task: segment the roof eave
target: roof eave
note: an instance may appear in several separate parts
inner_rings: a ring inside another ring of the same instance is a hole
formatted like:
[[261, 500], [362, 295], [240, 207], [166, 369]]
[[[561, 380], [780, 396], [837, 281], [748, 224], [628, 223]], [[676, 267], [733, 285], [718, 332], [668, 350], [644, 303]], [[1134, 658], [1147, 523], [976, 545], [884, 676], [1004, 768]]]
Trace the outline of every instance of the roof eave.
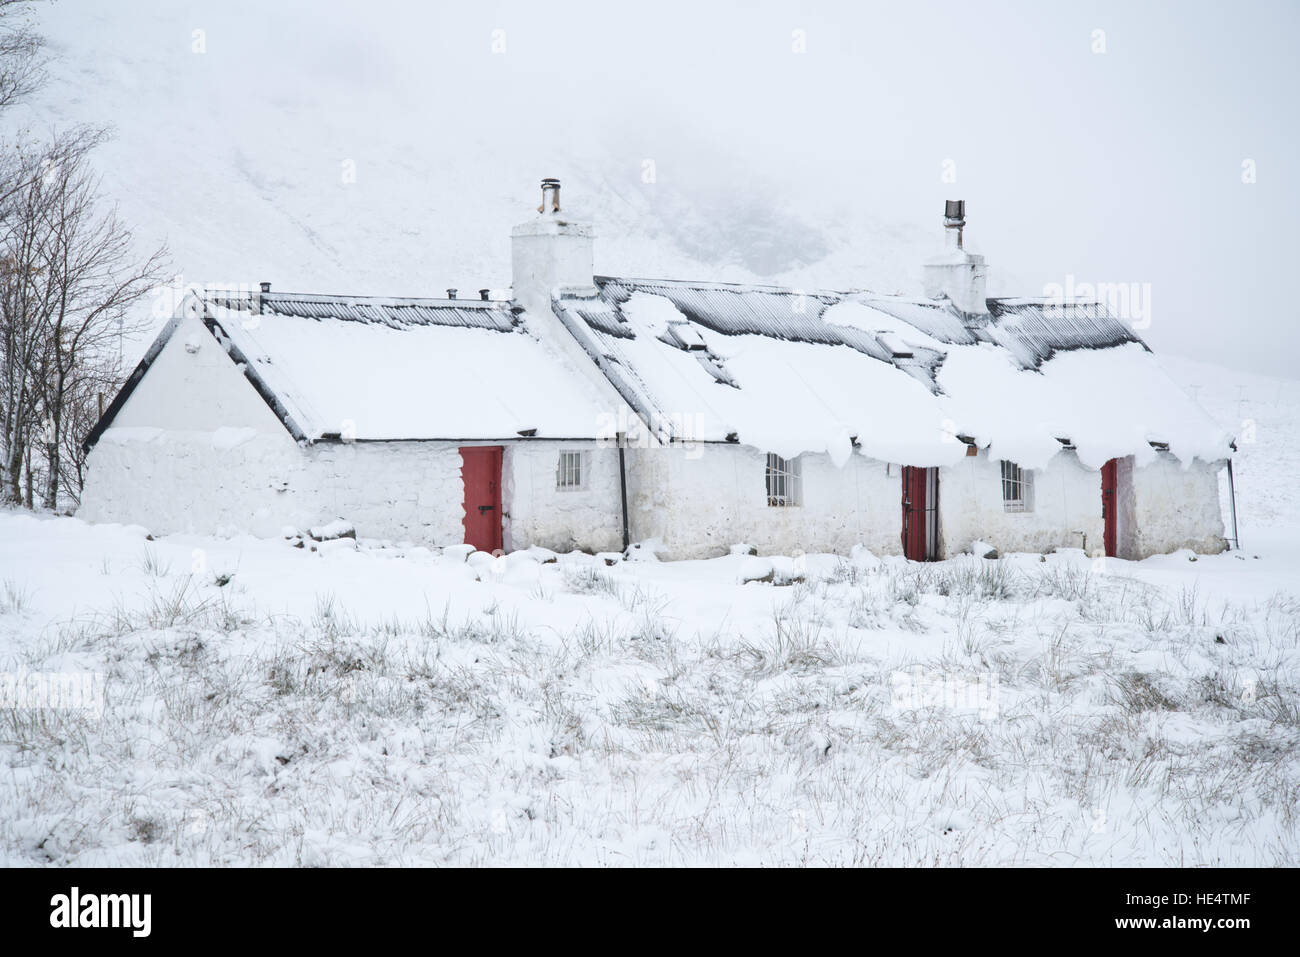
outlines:
[[254, 365], [233, 340], [219, 321], [213, 317], [205, 315], [202, 322], [220, 346], [296, 441], [303, 443], [310, 444], [316, 440], [298, 423], [285, 404], [257, 371]]

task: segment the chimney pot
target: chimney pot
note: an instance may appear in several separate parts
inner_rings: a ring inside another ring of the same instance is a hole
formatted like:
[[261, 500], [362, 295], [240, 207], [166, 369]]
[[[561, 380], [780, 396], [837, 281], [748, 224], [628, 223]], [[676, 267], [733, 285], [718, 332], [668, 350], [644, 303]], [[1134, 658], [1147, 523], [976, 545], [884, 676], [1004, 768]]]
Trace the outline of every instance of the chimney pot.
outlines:
[[260, 282], [260, 291], [264, 293], [268, 293], [271, 291], [272, 283], [268, 281], [264, 281]]
[[480, 289], [479, 291], [480, 299], [484, 301], [488, 301], [489, 299], [490, 289]]
[[448, 300], [455, 300], [457, 297], [457, 288], [448, 288], [446, 291]]
[[965, 200], [946, 200], [944, 222], [945, 229], [955, 231], [947, 234], [949, 238], [948, 246], [963, 249], [963, 232], [965, 224]]
[[542, 203], [538, 208], [539, 213], [551, 212], [557, 214], [560, 210], [560, 179], [548, 177], [541, 180], [542, 198]]

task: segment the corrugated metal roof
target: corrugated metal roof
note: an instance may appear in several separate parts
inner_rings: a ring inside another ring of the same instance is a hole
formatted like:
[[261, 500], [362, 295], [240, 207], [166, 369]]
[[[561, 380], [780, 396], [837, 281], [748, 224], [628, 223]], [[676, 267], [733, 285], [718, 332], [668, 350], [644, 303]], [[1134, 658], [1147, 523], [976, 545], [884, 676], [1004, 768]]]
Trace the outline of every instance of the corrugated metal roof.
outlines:
[[[945, 304], [835, 291], [804, 292], [788, 288], [603, 277], [595, 277], [600, 296], [564, 300], [564, 305], [596, 333], [621, 340], [635, 337], [619, 309], [636, 292], [668, 298], [688, 320], [722, 335], [759, 335], [789, 341], [847, 346], [881, 361], [903, 364], [876, 334], [822, 320], [824, 310], [840, 302], [857, 301], [912, 326], [927, 336], [947, 344], [972, 344], [983, 341], [1006, 348], [1024, 368], [1033, 369], [1061, 350], [1106, 348], [1133, 341], [1144, 345], [1129, 324], [1108, 314], [1105, 307], [1096, 303], [1064, 304], [1025, 299], [989, 299], [990, 321], [971, 325]], [[512, 332], [518, 325], [509, 303], [496, 301], [431, 299], [241, 291], [207, 293], [212, 305], [270, 316], [288, 316], [368, 323], [391, 327], [442, 326]], [[917, 365], [925, 368], [931, 381], [942, 355], [919, 349], [908, 371], [915, 375]]]
[[841, 344], [832, 327], [821, 321], [820, 316], [826, 307], [840, 301], [840, 294], [808, 294], [785, 288], [596, 277], [596, 284], [610, 302], [621, 306], [636, 292], [665, 297], [689, 320], [724, 335], [754, 334], [795, 341]]
[[575, 313], [593, 329], [605, 335], [626, 339], [634, 338], [635, 334], [627, 325], [615, 304], [599, 299], [592, 300], [566, 300], [566, 306]]
[[[882, 361], [891, 361], [891, 352], [872, 335], [857, 329], [826, 323], [821, 317], [826, 308], [844, 300], [852, 294], [823, 292], [809, 293], [783, 288], [596, 277], [596, 283], [605, 298], [616, 309], [637, 293], [666, 297], [689, 320], [722, 335], [759, 335], [788, 341], [848, 346]], [[598, 331], [629, 338], [625, 325], [617, 332], [588, 321]], [[576, 309], [585, 319], [584, 306]]]
[[[1095, 303], [1061, 304], [1029, 299], [988, 299], [990, 314], [988, 321], [968, 321], [944, 302], [929, 302], [859, 293], [827, 291], [805, 292], [786, 288], [601, 277], [595, 279], [607, 309], [584, 300], [582, 305], [565, 301], [566, 308], [574, 309], [592, 328], [604, 334], [627, 338], [632, 335], [616, 311], [636, 293], [666, 297], [689, 320], [723, 335], [760, 335], [789, 341], [848, 346], [880, 360], [897, 364], [892, 350], [871, 333], [821, 319], [827, 307], [851, 300], [892, 316], [937, 341], [958, 346], [987, 342], [1008, 349], [1024, 369], [1035, 369], [1060, 350], [1110, 348], [1130, 341], [1145, 345], [1127, 322], [1110, 315], [1104, 305]], [[917, 350], [916, 357], [922, 365], [937, 367], [942, 355], [930, 350]]]
[[[1099, 303], [1064, 304], [1032, 299], [989, 299], [987, 315], [961, 315], [945, 301], [883, 297], [867, 292], [802, 291], [773, 287], [605, 277], [595, 277], [595, 294], [559, 294], [552, 307], [628, 403], [648, 422], [663, 422], [673, 438], [719, 440], [725, 435], [768, 450], [828, 450], [842, 437], [856, 435], [865, 453], [889, 461], [938, 461], [951, 451], [953, 429], [1026, 456], [1055, 454], [1062, 434], [1093, 460], [1150, 451], [1146, 439], [1182, 435], [1182, 456], [1217, 456], [1217, 434], [1182, 426], [1204, 418], [1157, 368], [1138, 360], [1150, 352], [1132, 326]], [[1105, 401], [1078, 403], [1079, 383], [1120, 369]], [[1130, 411], [1139, 441], [1134, 445], [1116, 439], [1115, 421]], [[642, 312], [634, 296], [667, 299], [672, 311], [647, 301]], [[684, 334], [674, 322], [703, 335]], [[698, 374], [696, 359], [710, 375]]]
[[[662, 399], [644, 378], [625, 347], [637, 341], [637, 331], [621, 309], [637, 293], [667, 298], [688, 323], [724, 336], [760, 336], [796, 343], [846, 347], [894, 367], [923, 384], [931, 393], [940, 391], [935, 378], [944, 354], [920, 344], [897, 356], [875, 333], [849, 325], [826, 322], [822, 317], [828, 308], [846, 300], [861, 300], [863, 294], [819, 291], [812, 293], [777, 287], [595, 277], [598, 296], [562, 295], [553, 305], [565, 323], [583, 323], [596, 339], [586, 348], [627, 402], [648, 421], [663, 421]], [[724, 385], [743, 390], [744, 383], [737, 381], [726, 360], [707, 349], [690, 349], [681, 337], [666, 333], [657, 337], [665, 346], [694, 355], [713, 379]]]
[[485, 329], [510, 333], [516, 326], [509, 302], [470, 300], [405, 299], [380, 297], [278, 293], [230, 293], [212, 292], [206, 298], [212, 305], [268, 316], [286, 316], [368, 323], [397, 328], [416, 326], [441, 326]]
[[959, 315], [941, 303], [921, 302], [890, 297], [886, 298], [864, 298], [862, 303], [898, 319], [934, 339], [951, 344], [973, 344], [978, 341], [977, 335], [968, 328]]
[[[586, 327], [596, 337], [589, 350], [626, 399], [643, 414], [655, 414], [660, 403], [624, 349], [637, 338], [636, 330], [623, 313], [623, 307], [636, 293], [667, 298], [688, 322], [724, 336], [754, 335], [791, 342], [848, 347], [902, 371], [938, 395], [944, 394], [938, 380], [949, 346], [967, 346], [985, 343], [1003, 348], [1020, 368], [1033, 372], [1060, 350], [1107, 348], [1141, 340], [1126, 323], [1110, 315], [1096, 303], [1066, 306], [1030, 299], [988, 300], [990, 315], [976, 319], [960, 315], [945, 302], [883, 297], [864, 292], [804, 291], [778, 287], [595, 276], [597, 296], [560, 296], [555, 305], [558, 314]], [[829, 307], [846, 302], [857, 303], [883, 314], [881, 331], [822, 318]], [[725, 361], [709, 352], [706, 356], [724, 375], [713, 374], [728, 385], [743, 389], [744, 383], [733, 379]], [[667, 347], [683, 349], [677, 338], [667, 334], [658, 337]], [[922, 334], [911, 342], [905, 328], [910, 327]], [[895, 327], [883, 315], [898, 321]]]
[[1105, 306], [1097, 303], [1057, 303], [1024, 299], [1004, 300], [990, 299], [988, 305], [993, 319], [983, 330], [987, 339], [1010, 350], [1026, 368], [1036, 368], [1057, 352], [1084, 348], [1091, 349], [1109, 348], [1129, 342], [1137, 343], [1150, 351], [1128, 322], [1109, 314]]

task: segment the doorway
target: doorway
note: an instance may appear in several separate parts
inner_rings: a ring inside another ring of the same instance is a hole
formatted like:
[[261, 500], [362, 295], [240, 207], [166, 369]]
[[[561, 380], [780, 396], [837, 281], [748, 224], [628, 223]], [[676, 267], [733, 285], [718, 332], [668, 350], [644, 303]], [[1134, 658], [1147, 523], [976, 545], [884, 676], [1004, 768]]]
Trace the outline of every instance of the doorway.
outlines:
[[1106, 557], [1117, 557], [1118, 525], [1118, 460], [1112, 459], [1103, 465], [1101, 472], [1102, 510], [1104, 525], [1104, 549]]
[[502, 548], [501, 495], [501, 479], [503, 446], [475, 446], [459, 448], [463, 460], [462, 471], [464, 490], [464, 542], [482, 551], [493, 552]]
[[904, 555], [907, 559], [918, 561], [933, 561], [938, 559], [938, 509], [939, 483], [937, 467], [922, 468], [904, 466], [902, 472], [902, 538]]

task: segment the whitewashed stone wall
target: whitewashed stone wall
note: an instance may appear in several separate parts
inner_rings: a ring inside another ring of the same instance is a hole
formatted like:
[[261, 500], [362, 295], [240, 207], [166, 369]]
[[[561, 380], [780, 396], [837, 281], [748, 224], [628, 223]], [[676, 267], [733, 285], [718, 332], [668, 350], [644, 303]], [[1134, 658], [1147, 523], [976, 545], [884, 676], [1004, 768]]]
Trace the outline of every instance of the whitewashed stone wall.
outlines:
[[[139, 523], [157, 534], [177, 533], [276, 535], [286, 524], [301, 529], [339, 516], [354, 522], [361, 536], [442, 545], [463, 541], [461, 460], [456, 443], [321, 444], [302, 450], [284, 434], [254, 434], [229, 448], [223, 432], [125, 427], [110, 429], [92, 452], [89, 478], [80, 514], [88, 520]], [[823, 456], [804, 456], [802, 505], [788, 509], [767, 507], [762, 454], [742, 447], [718, 447], [693, 460], [678, 449], [628, 450], [630, 525], [634, 541], [658, 536], [666, 545], [665, 559], [701, 558], [722, 554], [735, 542], [749, 542], [765, 554], [823, 551], [844, 553], [860, 541], [880, 555], [901, 552], [900, 469], [855, 456], [842, 470]], [[1005, 551], [1041, 551], [1085, 545], [1091, 553], [1103, 545], [1099, 474], [1064, 453], [1034, 476], [1031, 511], [1007, 513], [1002, 509], [999, 461], [982, 455], [940, 472], [941, 555], [959, 554], [977, 537]], [[621, 516], [616, 449], [588, 447], [586, 488], [558, 491], [554, 473], [560, 448], [584, 448], [576, 443], [522, 442], [506, 445], [503, 460], [503, 542], [508, 551], [534, 544], [558, 550], [615, 551], [621, 549]], [[1184, 548], [1213, 553], [1224, 548], [1216, 469], [1200, 461], [1184, 471], [1175, 460], [1120, 472], [1120, 556], [1138, 558]]]
[[445, 545], [464, 541], [461, 459], [455, 444], [415, 442], [360, 443], [322, 443], [305, 448], [298, 472], [291, 479], [290, 496], [318, 516], [312, 524], [337, 517], [353, 522], [360, 537]]
[[[436, 545], [458, 544], [464, 540], [462, 460], [456, 443], [415, 442], [331, 443], [299, 448], [281, 427], [282, 437], [257, 435], [232, 448], [217, 448], [221, 432], [175, 431], [136, 427], [109, 429], [91, 454], [90, 475], [80, 514], [88, 520], [141, 524], [156, 534], [183, 532], [224, 535], [244, 531], [261, 536], [277, 535], [286, 526], [302, 529], [340, 517], [355, 524], [359, 536]], [[539, 442], [506, 443], [503, 458], [503, 543], [507, 550], [538, 544], [558, 550], [616, 551], [622, 548], [616, 450], [589, 448], [590, 471], [585, 489], [556, 490], [556, 464], [560, 448], [582, 448], [580, 444]]]
[[[582, 550], [592, 552], [622, 550], [622, 512], [617, 448], [597, 447], [596, 442], [555, 442], [541, 440], [515, 443], [506, 447], [503, 466], [505, 512], [504, 541], [507, 550], [537, 545], [559, 551]], [[557, 489], [556, 469], [561, 450], [583, 452], [586, 476], [581, 489]]]
[[[1104, 521], [1102, 513], [1100, 471], [1084, 467], [1072, 452], [1062, 451], [1044, 469], [1033, 472], [1032, 508], [1023, 512], [1006, 512], [1002, 500], [1000, 459], [984, 451], [940, 472], [940, 531], [943, 554], [950, 556], [966, 550], [978, 538], [1004, 551], [1049, 551], [1056, 547], [1086, 547], [1090, 554], [1104, 550]], [[1137, 559], [1185, 548], [1215, 554], [1225, 547], [1218, 488], [1218, 472], [1224, 464], [1195, 461], [1187, 471], [1170, 455], [1162, 454], [1154, 463], [1136, 468], [1131, 458], [1120, 459], [1117, 472], [1117, 549], [1119, 557]]]
[[[901, 554], [901, 469], [855, 455], [842, 469], [824, 455], [802, 455], [802, 501], [796, 508], [772, 508], [766, 504], [765, 455], [751, 447], [710, 445], [690, 449], [628, 449], [630, 521], [633, 540], [660, 537], [668, 559], [704, 558], [724, 554], [731, 544], [744, 541], [765, 554], [789, 554], [796, 551], [846, 553], [859, 542], [878, 554]], [[967, 550], [977, 538], [1006, 551], [1048, 552], [1059, 547], [1104, 550], [1100, 471], [1083, 466], [1072, 451], [1061, 451], [1046, 468], [1033, 473], [1029, 510], [1007, 513], [1002, 498], [1000, 459], [983, 452], [940, 470], [940, 555], [947, 558]], [[1217, 466], [1198, 462], [1185, 472], [1173, 458], [1163, 455], [1155, 464], [1121, 474], [1119, 555], [1138, 558], [1184, 548], [1213, 553], [1223, 549], [1223, 528], [1218, 496]]]
[[89, 456], [87, 480], [78, 514], [89, 521], [137, 523], [161, 534], [175, 532], [276, 534], [281, 525], [299, 520], [278, 489], [300, 463], [302, 454], [291, 436], [198, 319], [190, 317], [181, 324]]
[[667, 559], [696, 559], [726, 554], [732, 544], [746, 542], [765, 554], [790, 554], [794, 551], [847, 553], [854, 544], [863, 543], [879, 554], [901, 553], [901, 470], [855, 455], [840, 469], [824, 453], [801, 456], [802, 504], [794, 507], [770, 507], [767, 503], [764, 453], [748, 446], [712, 444], [693, 447], [628, 449], [629, 512], [633, 540], [661, 538]]
[[[512, 442], [381, 442], [317, 444], [306, 449], [290, 482], [288, 498], [295, 503], [295, 514], [317, 513], [317, 521], [339, 516], [354, 523], [360, 536], [441, 545], [456, 544], [464, 541], [464, 492], [460, 446], [465, 445], [503, 445], [502, 494], [503, 545], [507, 551], [536, 544], [560, 550], [621, 550], [620, 505], [618, 495], [616, 450], [596, 449], [594, 443], [565, 443], [531, 440]], [[556, 469], [560, 449], [586, 450], [590, 471], [582, 489], [557, 490]]]
[[1082, 466], [1073, 452], [1063, 451], [1054, 457], [1045, 469], [1033, 471], [1029, 509], [1021, 512], [1007, 512], [1002, 499], [1001, 460], [982, 449], [977, 456], [963, 458], [957, 465], [940, 469], [939, 484], [941, 554], [948, 557], [968, 550], [973, 540], [980, 539], [1004, 551], [1048, 552], [1057, 547], [1087, 548], [1089, 552], [1104, 547], [1104, 525], [1101, 510], [1101, 480], [1099, 471]]
[[1128, 456], [1117, 459], [1116, 494], [1117, 522], [1116, 527], [1116, 546], [1117, 556], [1126, 559], [1135, 559], [1139, 557], [1135, 536], [1135, 524], [1137, 520], [1134, 476], [1135, 466], [1133, 456]]
[[[1196, 458], [1186, 470], [1173, 455], [1162, 452], [1152, 464], [1131, 469], [1131, 499], [1128, 522], [1124, 522], [1125, 510], [1122, 506], [1119, 543], [1120, 557], [1141, 558], [1185, 548], [1204, 553], [1217, 553], [1226, 549], [1225, 530], [1219, 495], [1219, 472], [1226, 467], [1224, 462], [1207, 463]], [[1123, 490], [1124, 470], [1121, 463], [1120, 482]]]
[[186, 316], [112, 423], [117, 428], [141, 427], [180, 431], [212, 431], [226, 427], [251, 428], [260, 433], [284, 437], [293, 444], [282, 423], [251, 386], [243, 374], [198, 318]]
[[108, 430], [89, 455], [87, 481], [78, 515], [88, 521], [140, 524], [155, 534], [188, 533], [227, 535], [245, 532], [264, 537], [277, 534], [286, 523], [300, 527], [310, 521], [309, 513], [297, 507], [301, 504], [278, 489], [285, 476], [292, 475], [301, 458], [301, 452], [282, 428], [283, 438], [259, 434], [232, 448], [224, 448], [220, 432], [176, 431], [116, 427]]

